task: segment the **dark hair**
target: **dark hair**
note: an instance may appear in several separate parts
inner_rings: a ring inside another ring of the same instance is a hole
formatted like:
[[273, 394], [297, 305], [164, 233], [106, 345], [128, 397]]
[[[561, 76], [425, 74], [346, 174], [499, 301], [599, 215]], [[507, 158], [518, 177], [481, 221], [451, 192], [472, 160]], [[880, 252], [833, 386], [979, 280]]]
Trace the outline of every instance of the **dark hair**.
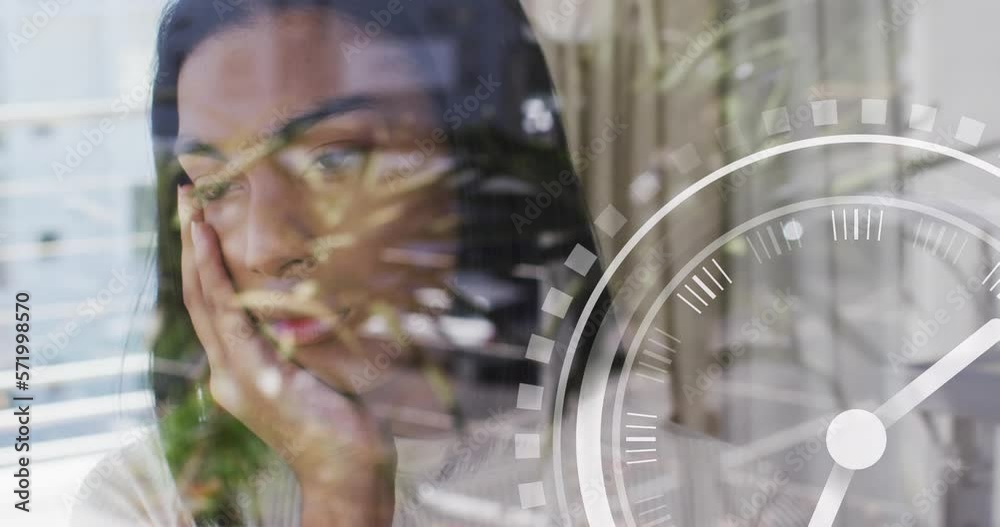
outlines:
[[[452, 65], [430, 52], [417, 58], [429, 67], [453, 72], [454, 83], [438, 87], [430, 94], [442, 117], [458, 103], [468, 112], [459, 125], [442, 126], [451, 151], [461, 160], [461, 178], [456, 184], [461, 225], [459, 270], [474, 270], [517, 285], [521, 301], [489, 314], [501, 342], [523, 347], [533, 332], [539, 332], [540, 302], [537, 281], [523, 277], [525, 269], [549, 268], [549, 284], [563, 290], [589, 291], [599, 272], [596, 267], [585, 277], [575, 276], [562, 265], [576, 245], [598, 254], [580, 188], [567, 148], [550, 75], [541, 50], [517, 1], [495, 0], [470, 3], [465, 0], [402, 0], [403, 10], [389, 8], [401, 0], [379, 3], [344, 0], [244, 0], [237, 2], [194, 0], [176, 0], [163, 14], [157, 46], [158, 70], [153, 89], [152, 128], [158, 176], [159, 238], [157, 303], [163, 325], [154, 345], [154, 359], [193, 363], [202, 356], [181, 296], [180, 251], [176, 220], [176, 185], [188, 180], [172, 153], [178, 130], [177, 82], [185, 60], [198, 45], [225, 30], [247, 25], [257, 17], [292, 10], [331, 10], [354, 25], [355, 36], [362, 39], [379, 32], [427, 43], [451, 43], [456, 59]], [[153, 385], [159, 405], [169, 410], [161, 425], [170, 469], [178, 473], [193, 453], [209, 447], [233, 455], [246, 465], [221, 469], [223, 482], [246, 476], [258, 468], [250, 460], [264, 448], [255, 436], [222, 411], [211, 411], [207, 418], [200, 399], [207, 390], [192, 389], [191, 379], [154, 372]], [[486, 380], [512, 383], [538, 377], [539, 364], [527, 361], [498, 363]], [[494, 79], [500, 86], [487, 103], [470, 110], [465, 99], [483, 79]], [[546, 126], [525, 127], [528, 100], [533, 112], [542, 112]], [[231, 497], [220, 496], [211, 509], [199, 512], [201, 518], [219, 514]], [[591, 343], [582, 342], [577, 362], [584, 364]], [[567, 335], [564, 327], [546, 332], [553, 338]], [[390, 23], [385, 23], [385, 12], [394, 15]]]

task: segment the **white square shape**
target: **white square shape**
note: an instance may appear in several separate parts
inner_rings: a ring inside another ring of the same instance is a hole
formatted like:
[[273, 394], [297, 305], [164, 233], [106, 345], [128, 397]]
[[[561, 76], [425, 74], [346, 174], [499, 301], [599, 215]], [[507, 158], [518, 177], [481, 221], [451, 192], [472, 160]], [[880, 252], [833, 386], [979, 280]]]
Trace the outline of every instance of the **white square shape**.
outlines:
[[888, 101], [885, 99], [863, 99], [861, 105], [861, 120], [863, 124], [874, 124], [885, 125], [887, 120]]
[[522, 509], [527, 509], [542, 506], [546, 504], [544, 487], [541, 481], [519, 484], [518, 488], [520, 501]]
[[813, 118], [814, 126], [826, 126], [838, 124], [838, 112], [836, 100], [824, 100], [822, 101], [816, 101], [811, 103]]
[[933, 131], [935, 121], [937, 112], [937, 108], [916, 104], [912, 104], [909, 122], [910, 128], [927, 132]]
[[597, 259], [596, 255], [581, 245], [578, 244], [573, 250], [567, 259], [565, 265], [577, 273], [584, 276], [588, 273]]
[[669, 154], [668, 158], [671, 163], [680, 173], [685, 174], [696, 168], [702, 164], [702, 160], [693, 144], [690, 143]]
[[981, 122], [963, 116], [960, 121], [955, 137], [958, 140], [972, 146], [978, 146], [985, 130], [985, 124]]
[[539, 434], [516, 434], [514, 439], [515, 447], [515, 459], [536, 459], [540, 458], [540, 451], [541, 443]]
[[609, 205], [596, 219], [595, 224], [602, 232], [612, 237], [616, 235], [627, 222], [627, 220], [613, 205]]
[[789, 115], [786, 108], [782, 107], [763, 112], [762, 117], [766, 131], [769, 136], [791, 131]]
[[528, 359], [547, 364], [550, 360], [556, 341], [537, 335], [532, 334], [527, 347], [526, 358]]
[[570, 295], [569, 295], [555, 288], [551, 288], [546, 296], [542, 306], [543, 311], [559, 318], [564, 318], [573, 299]]
[[532, 410], [536, 411], [541, 410], [543, 398], [543, 387], [539, 386], [521, 383], [519, 386], [516, 405], [518, 409], [527, 410]]

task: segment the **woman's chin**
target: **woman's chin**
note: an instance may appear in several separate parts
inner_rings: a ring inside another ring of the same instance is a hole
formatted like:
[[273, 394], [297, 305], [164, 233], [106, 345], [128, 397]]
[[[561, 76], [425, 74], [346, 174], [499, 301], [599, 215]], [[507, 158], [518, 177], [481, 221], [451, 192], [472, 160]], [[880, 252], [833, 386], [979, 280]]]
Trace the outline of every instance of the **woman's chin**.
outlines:
[[352, 353], [335, 343], [321, 343], [304, 347], [296, 352], [296, 360], [314, 375], [337, 389], [357, 395], [376, 418], [387, 424], [395, 435], [414, 438], [427, 438], [442, 437], [454, 431], [456, 424], [448, 404], [441, 400], [434, 391], [425, 371], [405, 364], [403, 358], [397, 357], [391, 360], [382, 356], [383, 349], [370, 354], [370, 346], [363, 357]]

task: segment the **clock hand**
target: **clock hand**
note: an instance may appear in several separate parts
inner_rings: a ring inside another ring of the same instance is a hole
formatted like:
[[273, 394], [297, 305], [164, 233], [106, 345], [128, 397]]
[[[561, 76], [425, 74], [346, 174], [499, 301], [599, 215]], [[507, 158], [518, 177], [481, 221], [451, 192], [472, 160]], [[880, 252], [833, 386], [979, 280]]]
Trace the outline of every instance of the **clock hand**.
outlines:
[[888, 428], [913, 409], [1000, 341], [1000, 319], [992, 319], [899, 391], [874, 412]]
[[1000, 341], [1000, 319], [992, 319], [890, 398], [872, 414], [859, 410], [850, 410], [838, 415], [831, 424], [827, 436], [827, 447], [836, 463], [821, 493], [818, 503], [810, 520], [809, 527], [828, 527], [833, 524], [855, 471], [871, 466], [881, 458], [885, 445], [885, 429], [891, 426], [925, 400]]
[[807, 527], [828, 527], [832, 525], [846, 494], [847, 489], [855, 471], [850, 469], [835, 465], [821, 493], [819, 500]]
[[870, 467], [883, 456], [886, 444], [886, 430], [879, 418], [870, 412], [858, 409], [843, 412], [833, 419], [828, 428], [826, 438], [827, 449], [834, 460], [835, 465], [823, 489], [808, 527], [829, 527], [833, 524], [855, 471]]

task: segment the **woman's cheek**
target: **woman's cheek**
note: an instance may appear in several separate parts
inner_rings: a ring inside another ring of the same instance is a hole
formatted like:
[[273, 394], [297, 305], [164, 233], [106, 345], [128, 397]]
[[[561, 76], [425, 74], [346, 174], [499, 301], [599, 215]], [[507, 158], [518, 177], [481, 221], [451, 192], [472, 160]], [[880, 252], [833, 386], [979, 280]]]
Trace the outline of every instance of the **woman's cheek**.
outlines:
[[245, 208], [230, 200], [223, 199], [218, 201], [208, 203], [205, 208], [204, 215], [206, 223], [214, 229], [221, 239], [225, 233], [229, 233], [234, 230], [246, 225], [246, 217]]

